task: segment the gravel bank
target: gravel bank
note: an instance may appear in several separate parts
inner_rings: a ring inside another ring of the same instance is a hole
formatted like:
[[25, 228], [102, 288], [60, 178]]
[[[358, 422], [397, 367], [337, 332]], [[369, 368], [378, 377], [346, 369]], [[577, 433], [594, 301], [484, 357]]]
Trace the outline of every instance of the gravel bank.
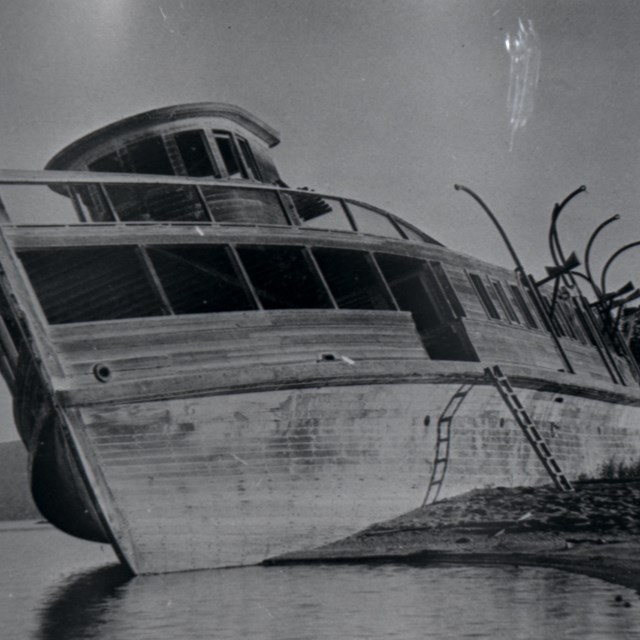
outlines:
[[402, 561], [426, 565], [459, 564], [508, 564], [546, 566], [582, 573], [640, 590], [640, 480], [628, 481], [600, 481], [577, 483], [574, 492], [558, 492], [553, 486], [479, 489], [407, 513], [393, 520], [374, 525], [353, 536], [314, 550], [290, 554], [268, 561], [272, 563], [322, 561]]

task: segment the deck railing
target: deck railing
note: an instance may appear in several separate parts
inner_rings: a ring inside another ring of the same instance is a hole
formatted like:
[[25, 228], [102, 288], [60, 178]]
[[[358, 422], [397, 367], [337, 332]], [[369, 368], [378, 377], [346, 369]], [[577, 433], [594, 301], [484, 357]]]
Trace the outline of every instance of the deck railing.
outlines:
[[[48, 224], [59, 221], [50, 215], [41, 220], [37, 215], [37, 209], [50, 207], [41, 198], [30, 201], [19, 194], [8, 198], [7, 191], [19, 188], [48, 186], [52, 191], [67, 197], [63, 203], [68, 213], [74, 211], [78, 221], [85, 223], [158, 223], [279, 225], [361, 233], [420, 242], [437, 243], [432, 238], [411, 224], [384, 210], [357, 200], [307, 190], [237, 181], [187, 177], [74, 171], [24, 171], [0, 170], [0, 222], [6, 224], [25, 223]], [[14, 209], [25, 211], [25, 206], [28, 214], [15, 216]], [[54, 209], [60, 210], [60, 199]]]

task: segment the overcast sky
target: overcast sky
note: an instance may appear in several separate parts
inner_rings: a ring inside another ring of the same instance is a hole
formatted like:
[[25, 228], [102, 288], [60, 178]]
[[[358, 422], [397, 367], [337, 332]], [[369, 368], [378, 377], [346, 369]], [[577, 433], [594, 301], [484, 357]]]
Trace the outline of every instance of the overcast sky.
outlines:
[[[229, 102], [249, 110], [281, 132], [282, 142], [273, 152], [286, 183], [365, 200], [407, 218], [450, 247], [510, 267], [509, 255], [485, 215], [467, 196], [452, 190], [457, 181], [478, 191], [499, 216], [528, 269], [538, 275], [549, 261], [545, 236], [552, 205], [583, 183], [588, 188], [563, 215], [560, 228], [565, 248], [583, 253], [585, 241], [599, 222], [617, 212], [623, 218], [603, 232], [593, 249], [595, 271], [620, 245], [640, 238], [640, 120], [640, 3], [634, 0], [224, 0], [2, 0], [0, 11], [0, 169], [39, 169], [61, 148], [85, 133], [128, 115], [165, 105], [202, 101]], [[634, 278], [640, 286], [640, 252], [630, 251], [611, 270], [611, 285]], [[0, 440], [15, 437], [7, 401], [0, 422]]]

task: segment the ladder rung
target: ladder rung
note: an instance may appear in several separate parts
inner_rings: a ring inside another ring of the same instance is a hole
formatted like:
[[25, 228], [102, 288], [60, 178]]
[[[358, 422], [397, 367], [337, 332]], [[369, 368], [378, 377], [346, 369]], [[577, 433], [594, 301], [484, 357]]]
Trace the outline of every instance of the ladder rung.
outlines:
[[573, 490], [572, 485], [563, 474], [550, 449], [537, 429], [512, 386], [507, 376], [503, 374], [499, 366], [495, 365], [491, 368], [485, 368], [485, 374], [492, 379], [505, 403], [508, 407], [550, 476], [558, 488], [563, 488], [567, 490]]

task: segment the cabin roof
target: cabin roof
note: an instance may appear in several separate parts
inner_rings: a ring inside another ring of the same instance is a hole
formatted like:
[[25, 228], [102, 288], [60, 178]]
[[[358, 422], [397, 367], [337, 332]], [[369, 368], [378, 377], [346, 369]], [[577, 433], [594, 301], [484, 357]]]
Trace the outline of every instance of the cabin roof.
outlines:
[[63, 170], [69, 168], [76, 159], [92, 148], [114, 138], [148, 126], [194, 118], [218, 117], [227, 119], [242, 126], [263, 140], [271, 148], [280, 142], [280, 133], [247, 111], [234, 105], [224, 103], [204, 102], [169, 106], [148, 111], [131, 116], [110, 124], [84, 136], [64, 148], [53, 157], [46, 165], [46, 170]]

